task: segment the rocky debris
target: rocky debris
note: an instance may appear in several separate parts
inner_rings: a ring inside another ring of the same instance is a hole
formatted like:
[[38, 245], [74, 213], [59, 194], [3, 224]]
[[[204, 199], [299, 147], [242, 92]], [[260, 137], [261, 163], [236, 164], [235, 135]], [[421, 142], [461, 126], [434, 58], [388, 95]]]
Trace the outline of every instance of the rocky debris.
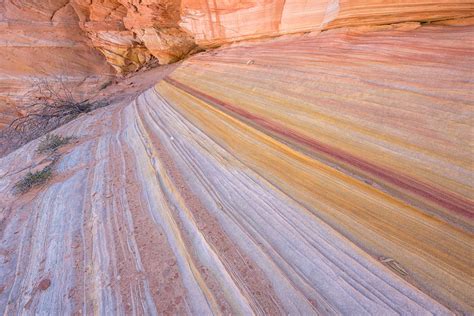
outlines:
[[43, 279], [39, 282], [39, 283], [37, 287], [40, 291], [44, 291], [48, 289], [49, 288], [51, 284], [51, 280], [47, 278]]

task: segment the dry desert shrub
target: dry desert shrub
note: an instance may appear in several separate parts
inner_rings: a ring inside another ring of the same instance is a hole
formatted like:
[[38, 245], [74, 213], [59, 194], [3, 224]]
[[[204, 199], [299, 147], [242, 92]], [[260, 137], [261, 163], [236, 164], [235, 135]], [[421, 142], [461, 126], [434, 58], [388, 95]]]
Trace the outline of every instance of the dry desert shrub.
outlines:
[[108, 102], [97, 98], [98, 93], [88, 93], [88, 97], [76, 90], [76, 86], [62, 77], [32, 78], [33, 88], [20, 98], [19, 103], [26, 114], [12, 121], [10, 125], [0, 131], [0, 156], [1, 156], [45, 134], [70, 121], [82, 114], [87, 113], [95, 109], [108, 105]]
[[10, 124], [10, 128], [22, 133], [25, 137], [33, 139], [38, 137], [51, 130], [73, 119], [83, 113], [87, 113], [94, 109], [103, 106], [104, 101], [92, 101], [93, 98], [79, 99], [78, 93], [75, 93], [74, 88], [61, 77], [52, 77], [54, 78], [41, 79], [33, 78], [34, 86], [28, 93], [24, 95], [21, 102], [26, 110], [27, 114], [14, 120]]

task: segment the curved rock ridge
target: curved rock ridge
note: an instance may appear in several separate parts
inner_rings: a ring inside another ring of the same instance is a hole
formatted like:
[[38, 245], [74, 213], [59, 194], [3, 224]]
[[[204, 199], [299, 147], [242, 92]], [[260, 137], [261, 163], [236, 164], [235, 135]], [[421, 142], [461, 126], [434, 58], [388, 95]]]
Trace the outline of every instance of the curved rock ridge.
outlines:
[[77, 138], [72, 143], [60, 149], [51, 182], [22, 196], [13, 195], [12, 187], [27, 171], [43, 165], [48, 158], [35, 153], [39, 139], [0, 159], [1, 241], [0, 256], [0, 314], [269, 314], [380, 314], [445, 315], [473, 312], [472, 269], [472, 158], [469, 153], [472, 112], [473, 76], [466, 65], [473, 65], [472, 46], [465, 40], [474, 36], [474, 27], [429, 27], [407, 32], [327, 32], [322, 36], [308, 36], [209, 52], [191, 57], [163, 80], [129, 104], [113, 105], [93, 112], [63, 126], [55, 132]]

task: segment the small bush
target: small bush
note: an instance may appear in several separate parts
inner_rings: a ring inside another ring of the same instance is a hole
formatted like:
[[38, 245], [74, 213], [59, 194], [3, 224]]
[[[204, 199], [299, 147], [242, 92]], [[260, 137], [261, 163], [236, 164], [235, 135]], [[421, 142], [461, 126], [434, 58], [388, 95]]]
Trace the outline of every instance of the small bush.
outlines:
[[29, 172], [25, 175], [23, 179], [16, 183], [14, 187], [15, 191], [19, 193], [25, 193], [34, 187], [45, 183], [51, 178], [52, 174], [52, 166], [50, 165], [39, 171], [33, 173]]
[[49, 153], [53, 152], [59, 148], [60, 147], [69, 143], [72, 139], [72, 137], [64, 137], [54, 134], [48, 134], [40, 143], [37, 149], [37, 152], [41, 154], [49, 152]]
[[113, 83], [113, 82], [114, 81], [110, 80], [104, 83], [100, 86], [99, 90], [103, 90], [105, 89]]
[[[63, 77], [59, 76], [58, 77], [36, 78], [31, 79], [32, 86], [30, 90], [18, 99], [17, 103], [19, 108], [23, 110], [22, 115], [13, 120], [8, 126], [0, 129], [0, 155], [5, 154], [36, 138], [40, 137], [62, 125], [76, 118], [81, 115], [102, 107], [106, 106], [110, 103], [105, 100], [105, 96], [99, 96], [99, 92], [98, 88], [93, 94], [91, 91], [85, 92], [80, 89], [76, 81], [67, 80]], [[86, 76], [81, 82], [86, 82], [87, 78]]]

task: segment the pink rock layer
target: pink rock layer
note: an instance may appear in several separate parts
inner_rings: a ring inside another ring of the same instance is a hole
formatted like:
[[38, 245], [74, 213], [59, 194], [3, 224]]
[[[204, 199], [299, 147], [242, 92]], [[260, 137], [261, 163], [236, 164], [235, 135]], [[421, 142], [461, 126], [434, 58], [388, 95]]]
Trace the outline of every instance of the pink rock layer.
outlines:
[[32, 86], [31, 77], [51, 76], [61, 74], [76, 84], [83, 82], [83, 90], [90, 90], [92, 94], [114, 74], [125, 75], [146, 67], [155, 57], [161, 65], [173, 63], [207, 47], [214, 47], [238, 41], [306, 32], [316, 32], [332, 28], [361, 26], [369, 29], [373, 26], [404, 22], [433, 22], [473, 24], [473, 5], [469, 0], [433, 1], [422, 0], [412, 1], [367, 1], [339, 0], [283, 1], [279, 0], [263, 1], [248, 0], [244, 1], [146, 0], [141, 1], [123, 0], [81, 0], [21, 1], [5, 0], [0, 3], [0, 47], [2, 51], [0, 62], [0, 128], [18, 116], [24, 109], [18, 107], [21, 103], [21, 96]]

